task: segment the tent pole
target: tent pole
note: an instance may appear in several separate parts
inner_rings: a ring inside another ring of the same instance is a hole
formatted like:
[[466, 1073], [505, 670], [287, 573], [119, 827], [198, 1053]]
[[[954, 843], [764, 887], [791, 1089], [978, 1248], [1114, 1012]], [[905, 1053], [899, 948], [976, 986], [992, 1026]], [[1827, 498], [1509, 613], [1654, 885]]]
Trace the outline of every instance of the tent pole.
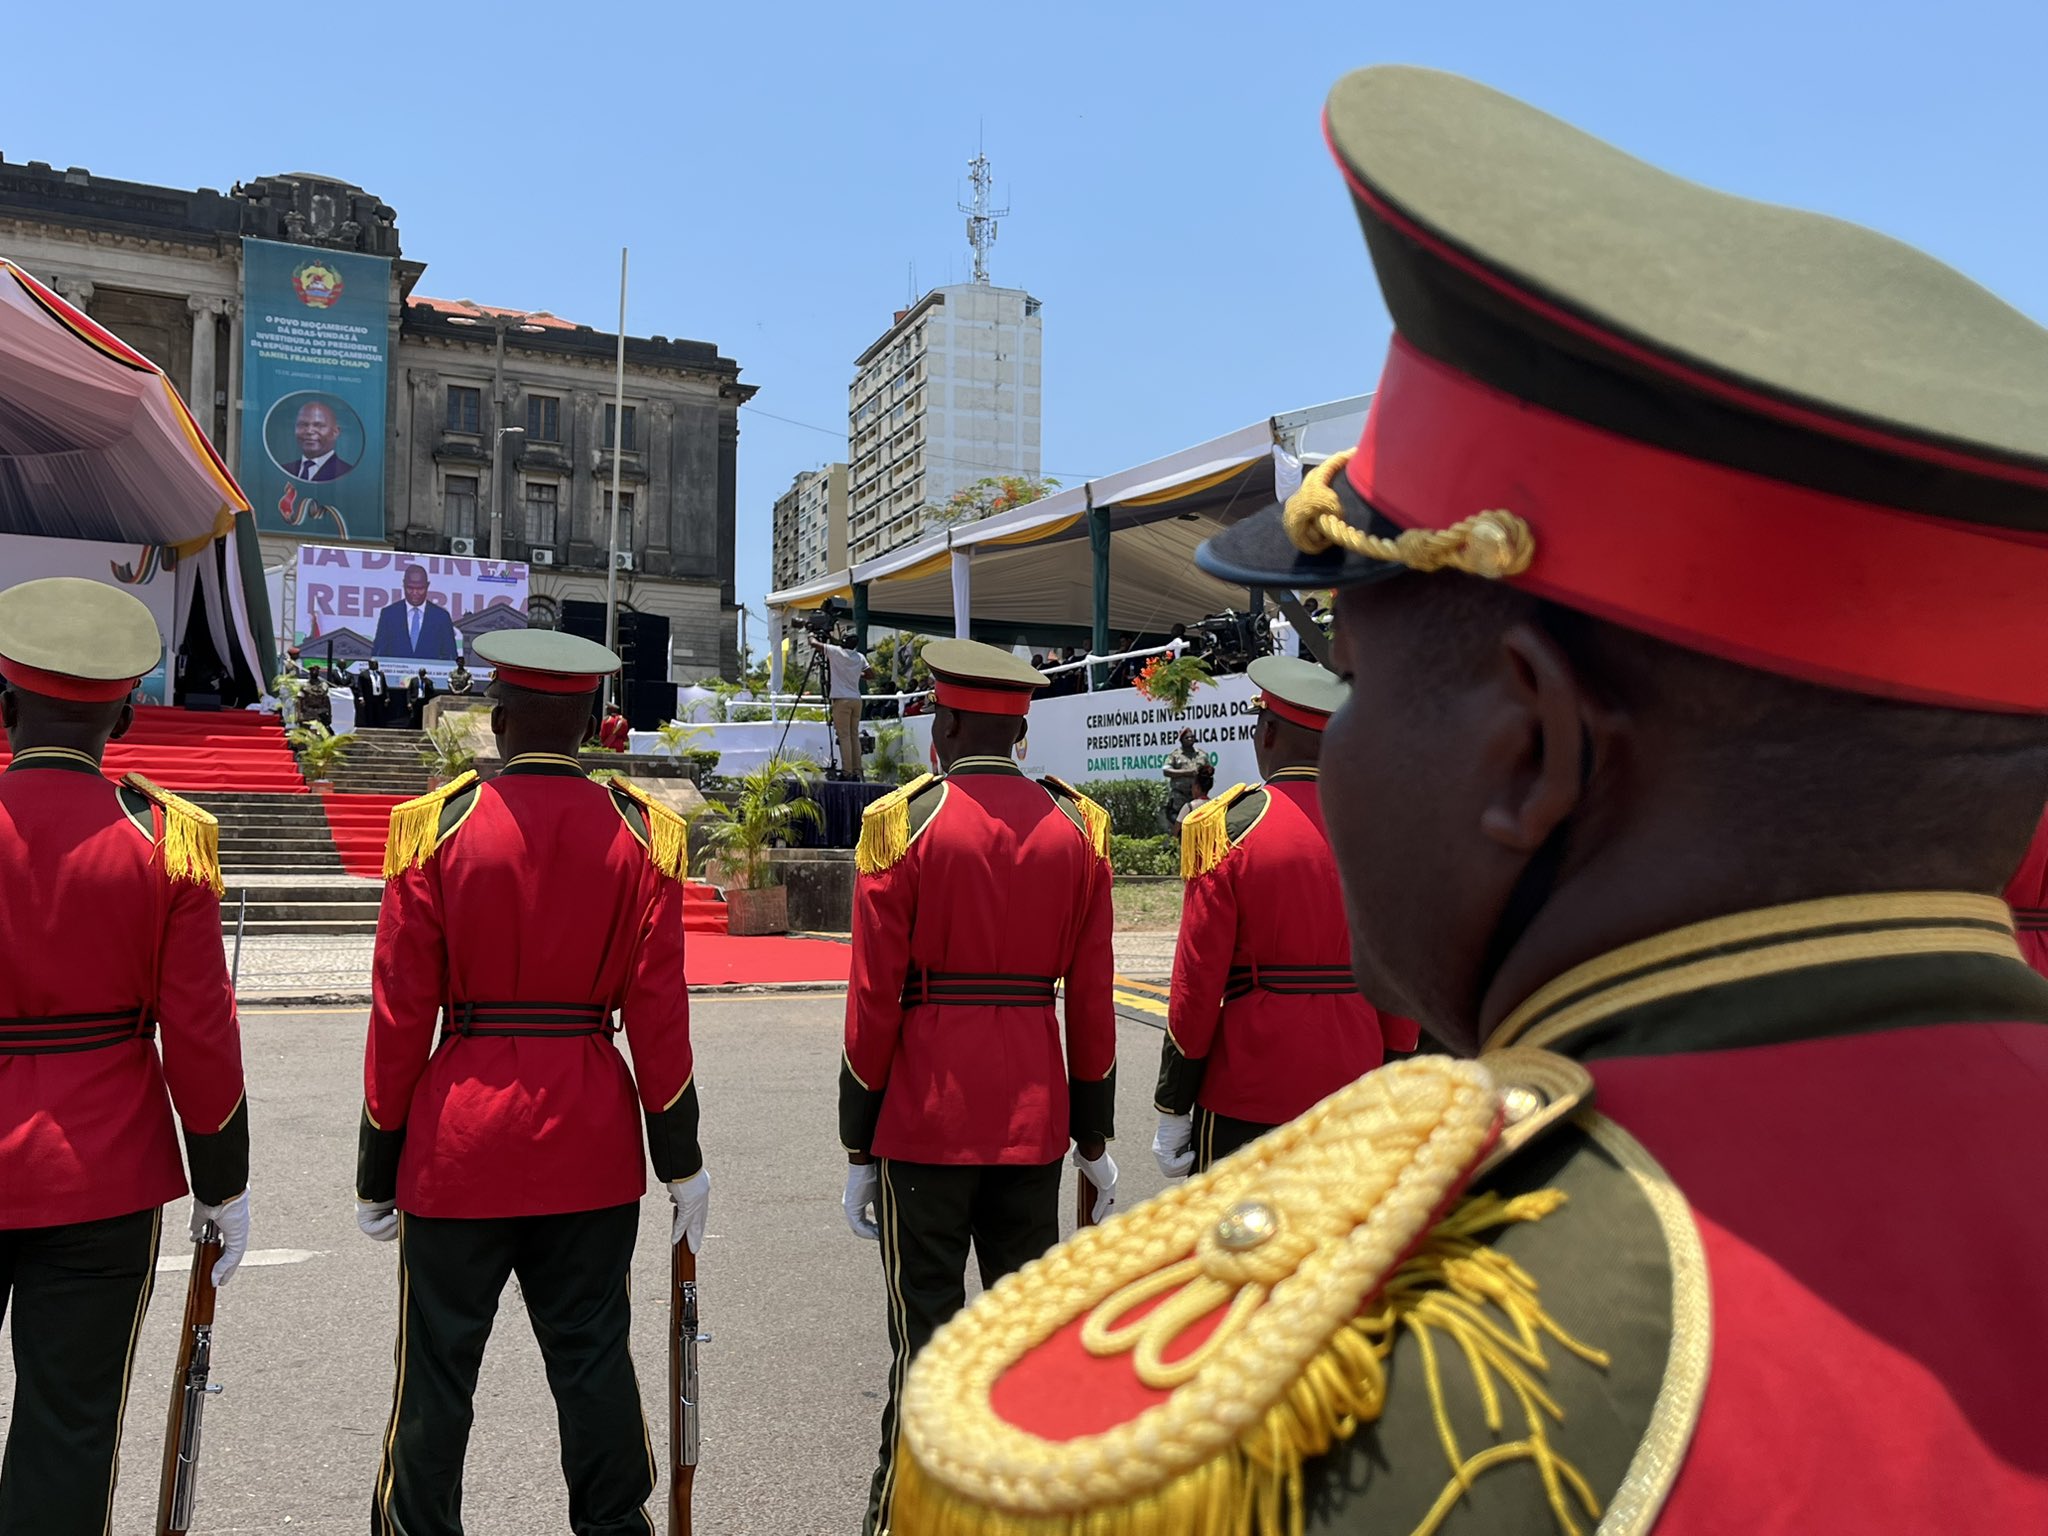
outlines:
[[868, 646], [868, 587], [866, 583], [855, 583], [852, 589], [852, 618], [855, 648], [865, 652]]
[[[1110, 574], [1109, 563], [1110, 541], [1110, 516], [1108, 507], [1098, 508], [1091, 505], [1088, 514], [1090, 542], [1093, 564], [1093, 624], [1091, 650], [1098, 657], [1110, 651], [1109, 614]], [[1107, 668], [1099, 664], [1091, 668], [1092, 688], [1097, 689], [1107, 686]]]

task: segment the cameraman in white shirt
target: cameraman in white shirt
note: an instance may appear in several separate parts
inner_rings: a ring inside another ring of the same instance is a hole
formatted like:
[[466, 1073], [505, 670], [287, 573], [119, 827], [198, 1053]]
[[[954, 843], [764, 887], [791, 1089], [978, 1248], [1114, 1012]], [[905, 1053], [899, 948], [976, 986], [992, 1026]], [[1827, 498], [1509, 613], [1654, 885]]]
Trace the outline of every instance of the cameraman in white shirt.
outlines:
[[812, 637], [813, 648], [826, 660], [827, 690], [831, 721], [838, 743], [842, 769], [846, 777], [857, 780], [863, 776], [860, 731], [862, 679], [872, 670], [861, 651]]

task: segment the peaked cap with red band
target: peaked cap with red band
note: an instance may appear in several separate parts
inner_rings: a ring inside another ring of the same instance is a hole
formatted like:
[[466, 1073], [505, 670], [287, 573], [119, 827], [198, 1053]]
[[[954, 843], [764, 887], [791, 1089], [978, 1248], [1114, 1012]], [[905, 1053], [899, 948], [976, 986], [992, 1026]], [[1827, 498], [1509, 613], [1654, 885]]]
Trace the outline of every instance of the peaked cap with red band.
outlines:
[[1274, 655], [1257, 658], [1246, 668], [1249, 679], [1260, 691], [1260, 706], [1282, 719], [1316, 732], [1325, 729], [1332, 715], [1345, 704], [1351, 690], [1343, 680], [1322, 665], [1300, 658]]
[[1967, 709], [2047, 714], [2048, 560], [2048, 332], [1950, 268], [1889, 238], [1839, 220], [1732, 197], [1667, 174], [1526, 105], [1457, 76], [1385, 66], [1347, 76], [1329, 97], [1324, 130], [1353, 198], [1396, 333], [1357, 451], [1316, 471], [1288, 505], [1249, 518], [1204, 544], [1196, 559], [1212, 575], [1255, 587], [1325, 588], [1444, 569], [1504, 580], [1543, 598], [1705, 653], [1835, 688]]
[[162, 657], [162, 643], [155, 619], [142, 601], [118, 587], [83, 578], [61, 577], [29, 581], [0, 592], [0, 677], [15, 689], [78, 702], [110, 702], [126, 699]]
[[511, 686], [539, 692], [564, 695], [593, 692], [605, 678], [620, 671], [622, 660], [606, 647], [585, 638], [547, 629], [509, 629], [488, 632], [475, 638], [471, 652], [493, 666], [495, 680]]
[[936, 703], [957, 711], [1022, 717], [1027, 714], [1035, 690], [1048, 686], [1049, 678], [1008, 651], [973, 640], [933, 640], [920, 655], [933, 676]]

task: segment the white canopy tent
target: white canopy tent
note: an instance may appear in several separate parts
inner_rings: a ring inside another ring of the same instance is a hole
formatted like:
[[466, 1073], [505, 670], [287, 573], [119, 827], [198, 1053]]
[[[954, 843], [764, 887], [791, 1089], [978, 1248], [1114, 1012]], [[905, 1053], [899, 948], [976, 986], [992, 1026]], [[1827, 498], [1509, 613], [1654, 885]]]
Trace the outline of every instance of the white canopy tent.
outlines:
[[1368, 397], [1360, 396], [1266, 419], [1172, 455], [1079, 485], [981, 521], [936, 531], [884, 557], [769, 596], [772, 655], [780, 666], [782, 628], [790, 611], [816, 608], [834, 597], [852, 604], [857, 629], [872, 625], [987, 639], [997, 643], [1088, 644], [1099, 654], [1108, 652], [1112, 635], [1152, 635], [1223, 608], [1244, 606], [1246, 593], [1199, 572], [1192, 559], [1196, 545], [1219, 529], [1269, 504], [1299, 483], [1300, 465], [1358, 441]]

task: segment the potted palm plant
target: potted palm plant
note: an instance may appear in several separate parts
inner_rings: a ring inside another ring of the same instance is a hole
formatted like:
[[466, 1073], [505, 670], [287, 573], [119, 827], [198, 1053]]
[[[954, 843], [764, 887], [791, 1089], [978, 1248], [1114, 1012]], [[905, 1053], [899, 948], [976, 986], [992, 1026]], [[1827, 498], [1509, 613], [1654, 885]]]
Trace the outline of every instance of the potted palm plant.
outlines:
[[740, 937], [788, 932], [786, 888], [774, 883], [768, 852], [801, 826], [820, 824], [823, 815], [815, 802], [801, 794], [802, 783], [789, 760], [777, 757], [736, 779], [732, 801], [709, 801], [702, 815], [704, 848], [717, 856], [733, 878], [725, 890], [729, 932]]
[[476, 756], [453, 717], [444, 716], [425, 732], [419, 751], [419, 761], [430, 770], [430, 789], [452, 780], [473, 767]]
[[294, 727], [288, 734], [288, 741], [297, 754], [302, 773], [316, 793], [329, 794], [333, 792], [332, 773], [344, 760], [356, 740], [352, 732], [335, 733], [324, 722], [310, 721]]

